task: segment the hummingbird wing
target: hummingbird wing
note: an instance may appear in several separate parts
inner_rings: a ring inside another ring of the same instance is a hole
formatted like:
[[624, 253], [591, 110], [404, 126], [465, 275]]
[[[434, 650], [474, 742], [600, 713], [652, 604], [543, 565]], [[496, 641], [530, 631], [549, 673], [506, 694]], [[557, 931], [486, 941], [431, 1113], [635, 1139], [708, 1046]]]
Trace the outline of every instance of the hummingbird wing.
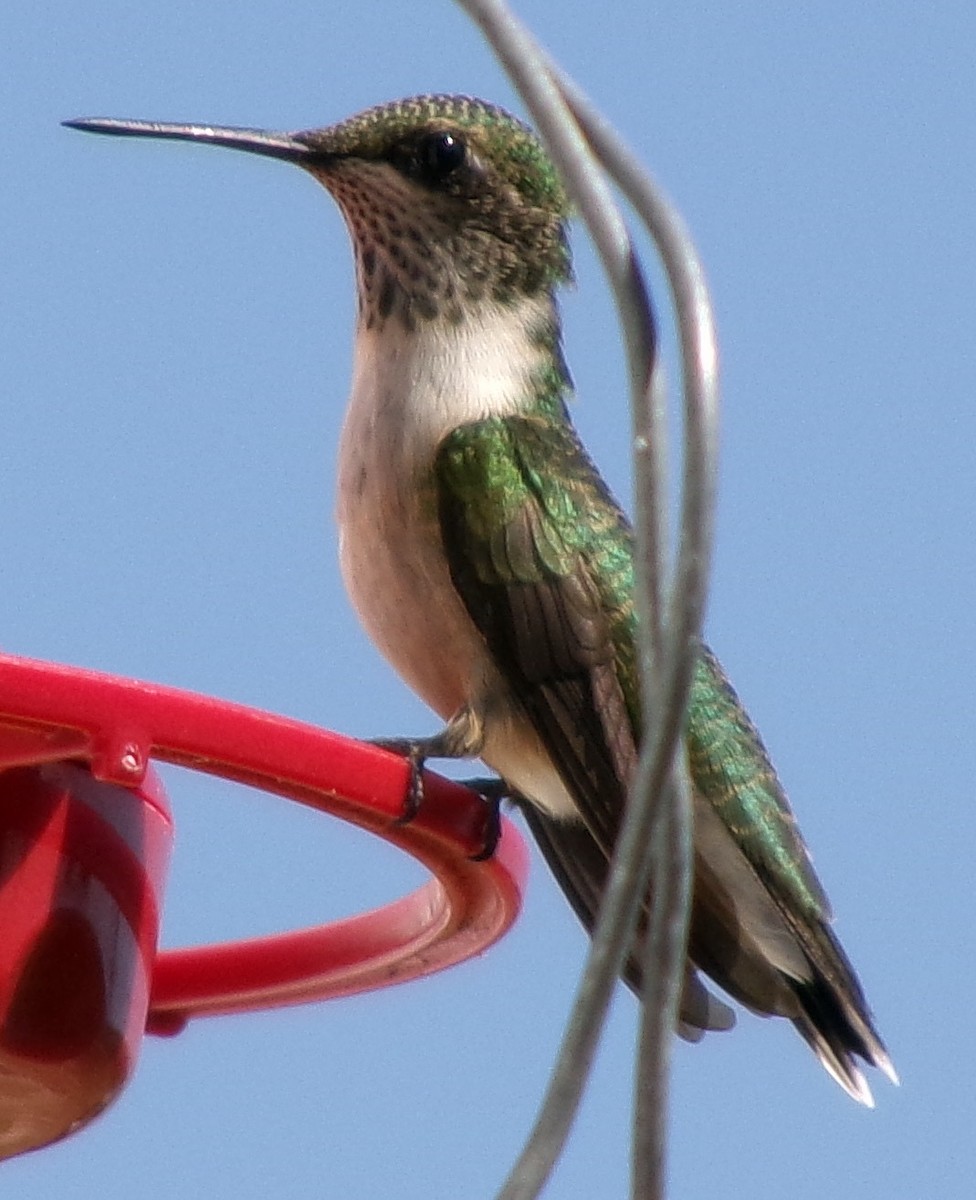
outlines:
[[[524, 814], [553, 873], [587, 931], [593, 929], [636, 757], [634, 736], [636, 683], [633, 635], [626, 624], [632, 604], [631, 536], [627, 522], [569, 426], [557, 428], [527, 417], [463, 425], [442, 442], [437, 462], [441, 530], [454, 583], [514, 694], [518, 696], [580, 809], [581, 823], [555, 819], [528, 803]], [[732, 1010], [710, 995], [689, 963], [681, 1005], [679, 1033], [696, 1041], [705, 1029], [727, 1029], [735, 1022]], [[636, 989], [640, 975], [632, 954], [624, 975]]]
[[626, 521], [570, 428], [526, 417], [488, 420], [458, 428], [441, 443], [436, 464], [440, 526], [454, 584], [512, 691], [524, 707], [605, 855], [612, 851], [629, 780], [636, 761], [634, 730], [639, 719], [633, 633], [630, 624], [632, 601], [630, 533]]
[[[455, 587], [577, 805], [582, 826], [535, 811], [528, 819], [545, 857], [586, 928], [592, 929], [635, 764], [640, 724], [632, 534], [628, 523], [567, 420], [528, 416], [488, 419], [454, 429], [440, 445], [435, 466], [441, 534]], [[765, 747], [714, 656], [704, 645], [693, 682], [685, 734], [694, 795], [695, 875], [689, 958], [728, 992], [754, 1011], [791, 1018], [829, 1072], [857, 1099], [870, 1099], [856, 1056], [893, 1073], [851, 965], [829, 927], [830, 910]], [[681, 1005], [685, 1030], [729, 1027], [728, 1011], [693, 978]], [[634, 946], [624, 974], [629, 985], [639, 990], [639, 948]]]

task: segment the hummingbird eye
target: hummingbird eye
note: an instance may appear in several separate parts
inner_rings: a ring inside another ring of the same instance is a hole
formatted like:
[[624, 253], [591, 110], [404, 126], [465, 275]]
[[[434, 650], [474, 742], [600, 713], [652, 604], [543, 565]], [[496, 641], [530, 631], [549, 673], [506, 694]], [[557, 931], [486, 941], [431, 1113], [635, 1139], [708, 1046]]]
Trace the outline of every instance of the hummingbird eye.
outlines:
[[437, 183], [444, 180], [464, 164], [467, 156], [467, 147], [465, 142], [459, 135], [446, 131], [438, 131], [424, 136], [417, 148], [417, 164], [424, 179], [431, 183]]

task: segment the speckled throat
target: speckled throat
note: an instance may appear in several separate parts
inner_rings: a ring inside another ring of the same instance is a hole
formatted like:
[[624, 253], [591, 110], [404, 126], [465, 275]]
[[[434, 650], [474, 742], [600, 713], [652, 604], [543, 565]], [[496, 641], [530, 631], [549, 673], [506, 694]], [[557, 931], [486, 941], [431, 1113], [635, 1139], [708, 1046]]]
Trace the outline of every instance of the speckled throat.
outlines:
[[[521, 207], [515, 216], [496, 212], [473, 222], [469, 207], [459, 214], [455, 198], [428, 191], [386, 161], [340, 160], [319, 175], [338, 203], [349, 228], [355, 250], [360, 324], [372, 330], [394, 317], [410, 331], [421, 323], [440, 320], [456, 325], [485, 301], [508, 306], [518, 297], [530, 297], [553, 286], [567, 271], [564, 247], [559, 246], [559, 263], [555, 263], [552, 214], [532, 214]], [[489, 216], [501, 222], [489, 228]]]

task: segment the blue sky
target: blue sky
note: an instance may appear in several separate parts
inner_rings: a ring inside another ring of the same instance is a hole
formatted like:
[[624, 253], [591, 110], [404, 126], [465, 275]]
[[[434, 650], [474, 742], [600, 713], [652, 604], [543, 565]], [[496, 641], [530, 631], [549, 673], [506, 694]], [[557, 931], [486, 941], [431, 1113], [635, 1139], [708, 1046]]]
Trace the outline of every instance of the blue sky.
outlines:
[[[743, 1015], [737, 1031], [677, 1050], [671, 1162], [673, 1194], [873, 1198], [970, 1195], [974, 1170], [971, 881], [976, 854], [973, 625], [976, 410], [972, 402], [976, 187], [975, 13], [970, 3], [788, 6], [524, 1], [518, 9], [633, 143], [688, 217], [717, 299], [725, 398], [719, 536], [708, 633], [762, 731], [789, 791], [904, 1084], [896, 1091], [877, 1079], [875, 1113], [859, 1110], [825, 1077], [790, 1028]], [[213, 149], [92, 139], [58, 128], [67, 116], [112, 115], [306, 129], [402, 94], [461, 90], [516, 107], [511, 89], [465, 17], [442, 0], [341, 6], [173, 0], [165, 6], [16, 0], [6, 8], [0, 50], [3, 164], [0, 186], [0, 367], [5, 433], [0, 443], [0, 639], [5, 649], [219, 694], [361, 736], [430, 731], [434, 723], [368, 645], [340, 589], [331, 512], [335, 447], [348, 385], [353, 297], [346, 231], [326, 194], [297, 170]], [[486, 1196], [499, 1184], [534, 1114], [585, 948], [573, 916], [537, 861], [522, 918], [506, 941], [480, 960], [409, 988], [300, 1010], [196, 1024], [175, 1041], [147, 1041], [136, 1076], [118, 1104], [74, 1140], [2, 1167], [5, 1189], [25, 1200], [56, 1197]], [[363, 836], [270, 799], [169, 772], [179, 834], [163, 929], [167, 945], [274, 929], [356, 911], [413, 887], [418, 872]], [[590, 252], [576, 236], [579, 285], [563, 305], [580, 429], [618, 492], [629, 493], [624, 374], [608, 302]], [[569, 1152], [546, 1195], [570, 1199], [624, 1194], [635, 1004], [621, 994]]]

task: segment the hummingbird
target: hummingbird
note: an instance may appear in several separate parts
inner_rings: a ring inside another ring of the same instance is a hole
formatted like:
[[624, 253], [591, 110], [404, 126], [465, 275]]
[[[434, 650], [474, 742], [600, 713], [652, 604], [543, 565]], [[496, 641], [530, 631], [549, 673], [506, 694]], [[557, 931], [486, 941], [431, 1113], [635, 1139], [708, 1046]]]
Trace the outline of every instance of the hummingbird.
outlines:
[[[69, 121], [71, 127], [107, 134], [181, 139], [230, 147], [295, 163], [316, 178], [334, 198], [348, 227], [355, 258], [358, 301], [351, 392], [340, 441], [336, 506], [343, 580], [358, 617], [380, 652], [444, 723], [437, 735], [408, 743], [416, 757], [481, 758], [518, 802], [549, 866], [586, 929], [594, 926], [638, 753], [641, 726], [633, 533], [629, 522], [580, 441], [567, 407], [573, 389], [562, 351], [557, 291], [571, 281], [570, 200], [557, 171], [532, 129], [500, 107], [463, 95], [424, 95], [377, 106], [331, 126], [292, 134], [207, 125], [96, 119]], [[857, 1101], [873, 1105], [862, 1062], [898, 1081], [853, 967], [831, 927], [831, 910], [764, 744], [711, 649], [701, 643], [685, 720], [684, 745], [693, 790], [694, 876], [690, 932], [677, 1032], [690, 1041], [734, 1025], [734, 1010], [706, 987], [705, 976], [748, 1010], [790, 1020], [830, 1075]], [[640, 929], [621, 973], [640, 995]]]

